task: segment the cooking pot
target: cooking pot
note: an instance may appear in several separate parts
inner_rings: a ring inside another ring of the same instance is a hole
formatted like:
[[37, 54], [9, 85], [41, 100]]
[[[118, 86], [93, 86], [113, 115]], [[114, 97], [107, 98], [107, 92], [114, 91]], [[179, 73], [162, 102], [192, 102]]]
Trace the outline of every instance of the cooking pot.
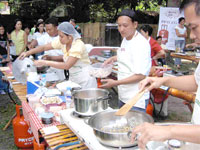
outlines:
[[89, 118], [88, 123], [93, 129], [94, 133], [97, 138], [98, 141], [104, 145], [108, 146], [117, 147], [129, 147], [137, 145], [137, 140], [133, 143], [131, 142], [131, 138], [132, 130], [135, 126], [139, 125], [145, 122], [153, 123], [153, 120], [151, 116], [145, 113], [137, 111], [132, 111], [134, 110], [129, 111], [125, 116], [116, 116], [115, 113], [118, 110], [107, 110], [98, 113]]
[[86, 116], [90, 116], [94, 115], [94, 114], [107, 109], [108, 107], [108, 101], [110, 98], [109, 93], [108, 91], [104, 89], [94, 88], [90, 88], [86, 89], [74, 90], [72, 93], [72, 97], [74, 101], [75, 110], [79, 115]]
[[46, 73], [49, 68], [49, 66], [44, 66], [38, 67], [39, 66], [36, 67], [37, 71], [38, 74], [42, 73]]

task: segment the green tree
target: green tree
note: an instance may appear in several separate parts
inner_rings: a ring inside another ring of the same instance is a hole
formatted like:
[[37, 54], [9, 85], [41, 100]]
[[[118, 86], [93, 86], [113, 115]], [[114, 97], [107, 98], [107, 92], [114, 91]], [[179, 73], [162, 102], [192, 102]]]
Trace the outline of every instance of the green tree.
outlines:
[[11, 7], [11, 13], [22, 17], [26, 19], [30, 19], [45, 18], [49, 17], [50, 12], [56, 8], [56, 7], [61, 5], [65, 5], [70, 6], [67, 8], [68, 14], [68, 15], [65, 20], [72, 18], [76, 19], [79, 22], [87, 22], [91, 21], [94, 22], [98, 21], [105, 22], [114, 22], [118, 13], [119, 12], [123, 9], [125, 8], [129, 8], [136, 11], [136, 10], [145, 11], [143, 10], [152, 11], [158, 11], [160, 5], [165, 6], [166, 6], [167, 0], [106, 0], [108, 1], [102, 0], [49, 0], [9, 0], [9, 3]]

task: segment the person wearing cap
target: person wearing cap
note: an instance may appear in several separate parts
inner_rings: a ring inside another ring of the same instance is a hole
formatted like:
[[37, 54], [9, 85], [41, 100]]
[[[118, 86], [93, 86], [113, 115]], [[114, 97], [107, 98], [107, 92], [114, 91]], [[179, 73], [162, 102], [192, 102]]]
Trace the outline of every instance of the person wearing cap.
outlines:
[[60, 49], [63, 51], [64, 55], [59, 57], [58, 56], [56, 61], [42, 60], [38, 60], [33, 63], [37, 66], [50, 66], [56, 68], [69, 70], [69, 80], [78, 84], [83, 88], [92, 88], [97, 87], [96, 79], [95, 78], [90, 76], [89, 73], [90, 60], [86, 49], [84, 43], [83, 43], [79, 34], [69, 22], [62, 22], [58, 27], [58, 29], [59, 39], [57, 39], [48, 44], [32, 49], [30, 51], [22, 53], [19, 58], [22, 59], [32, 54], [53, 49]]
[[[149, 74], [151, 66], [150, 45], [148, 41], [136, 30], [138, 24], [135, 12], [131, 10], [127, 9], [124, 9], [119, 15], [117, 19], [118, 29], [118, 30], [123, 38], [120, 49], [117, 50], [117, 56], [114, 56], [108, 59], [104, 62], [104, 64], [108, 64], [110, 63], [117, 62], [118, 66], [118, 80], [108, 79], [101, 80], [104, 84], [100, 87], [103, 88], [109, 88], [114, 86], [118, 86], [119, 103], [119, 107], [123, 106], [125, 103], [135, 96], [138, 91], [139, 91], [138, 86], [139, 81], [140, 81], [145, 78]], [[148, 103], [149, 97], [149, 93], [145, 93], [135, 105], [132, 109], [141, 111], [146, 112], [146, 108]]]
[[70, 21], [69, 21], [74, 27], [78, 33], [82, 36], [82, 34], [80, 26], [76, 24], [76, 23], [75, 19], [70, 19]]
[[[189, 125], [188, 122], [184, 125], [184, 123], [180, 125], [176, 124], [164, 126], [165, 125], [158, 125], [147, 123], [142, 124], [136, 127], [134, 127], [132, 135], [132, 141], [134, 142], [136, 135], [139, 135], [137, 139], [138, 145], [141, 150], [146, 149], [146, 144], [150, 141], [164, 141], [174, 139], [186, 142], [196, 143], [199, 145], [192, 144], [188, 149], [195, 149], [195, 150], [199, 149], [200, 139], [200, 65], [198, 65], [194, 74], [190, 75], [181, 76], [175, 77], [149, 77], [144, 80], [140, 82], [140, 90], [146, 89], [147, 92], [155, 88], [159, 88], [162, 85], [169, 87], [178, 89], [183, 91], [192, 92], [196, 92], [196, 96], [191, 122]], [[190, 30], [190, 38], [194, 40], [200, 40], [200, 0], [183, 0], [181, 4], [180, 9], [184, 11], [185, 20], [187, 25]], [[176, 149], [184, 149], [184, 147], [179, 147]], [[189, 143], [186, 145], [190, 145]]]

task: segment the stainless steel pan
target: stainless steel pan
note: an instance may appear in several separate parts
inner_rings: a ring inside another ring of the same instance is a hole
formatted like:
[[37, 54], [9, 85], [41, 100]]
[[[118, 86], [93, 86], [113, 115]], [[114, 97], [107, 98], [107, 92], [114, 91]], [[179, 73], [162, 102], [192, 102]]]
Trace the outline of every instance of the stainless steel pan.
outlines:
[[137, 145], [137, 141], [136, 140], [133, 144], [131, 141], [131, 137], [132, 129], [136, 126], [145, 122], [148, 122], [153, 123], [153, 120], [151, 116], [145, 113], [137, 111], [130, 111], [124, 116], [116, 116], [115, 113], [118, 110], [107, 110], [101, 112], [94, 115], [88, 120], [88, 124], [92, 127], [97, 138], [99, 142], [105, 145], [115, 147], [128, 147]]

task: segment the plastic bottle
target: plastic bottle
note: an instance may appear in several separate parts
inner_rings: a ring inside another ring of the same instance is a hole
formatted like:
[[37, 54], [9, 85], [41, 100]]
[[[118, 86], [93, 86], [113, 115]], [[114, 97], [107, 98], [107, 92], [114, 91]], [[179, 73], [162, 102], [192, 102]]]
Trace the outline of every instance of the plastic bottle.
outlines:
[[45, 87], [46, 85], [46, 74], [42, 74], [40, 80], [40, 86]]
[[66, 108], [71, 108], [72, 99], [71, 88], [72, 87], [67, 87], [65, 95], [66, 101]]

